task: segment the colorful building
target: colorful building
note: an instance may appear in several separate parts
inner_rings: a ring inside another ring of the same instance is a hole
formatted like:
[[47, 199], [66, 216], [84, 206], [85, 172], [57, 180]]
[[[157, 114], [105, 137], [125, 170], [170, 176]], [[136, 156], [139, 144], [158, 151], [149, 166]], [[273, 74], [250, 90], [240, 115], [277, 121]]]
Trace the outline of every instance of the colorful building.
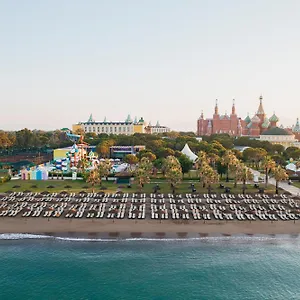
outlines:
[[265, 131], [271, 128], [276, 127], [279, 120], [275, 113], [269, 118], [265, 114], [263, 106], [263, 98], [264, 97], [260, 96], [259, 101], [259, 106], [257, 112], [251, 119], [249, 115], [244, 119], [238, 116], [236, 112], [235, 102], [233, 99], [233, 102], [230, 115], [226, 113], [223, 115], [219, 115], [218, 102], [216, 101], [214, 112], [212, 118], [204, 118], [203, 111], [200, 117], [197, 121], [197, 135], [201, 136], [226, 133], [232, 136], [245, 136], [258, 137]]

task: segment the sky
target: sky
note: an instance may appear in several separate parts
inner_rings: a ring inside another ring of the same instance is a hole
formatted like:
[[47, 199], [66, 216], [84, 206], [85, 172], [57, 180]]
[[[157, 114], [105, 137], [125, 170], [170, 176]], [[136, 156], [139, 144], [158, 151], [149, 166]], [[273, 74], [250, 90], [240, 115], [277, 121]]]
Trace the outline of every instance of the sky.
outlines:
[[0, 0], [0, 129], [15, 130], [23, 128], [52, 130], [70, 126], [80, 121], [86, 121], [91, 113], [96, 120], [124, 121], [127, 115], [142, 117], [148, 122], [164, 124], [174, 130], [196, 131], [196, 122], [203, 109], [205, 117], [212, 117], [216, 98], [221, 113], [230, 112], [233, 98], [238, 116], [244, 118], [249, 113], [251, 117], [258, 108], [259, 96], [263, 95], [265, 112], [270, 116], [275, 112], [285, 126], [293, 125], [300, 116], [300, 1], [296, 0], [87, 0], [10, 0]]

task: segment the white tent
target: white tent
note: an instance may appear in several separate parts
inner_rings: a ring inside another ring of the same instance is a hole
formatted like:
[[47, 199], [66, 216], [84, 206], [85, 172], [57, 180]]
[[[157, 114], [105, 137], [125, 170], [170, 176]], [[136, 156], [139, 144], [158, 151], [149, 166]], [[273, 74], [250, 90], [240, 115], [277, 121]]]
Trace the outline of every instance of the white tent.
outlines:
[[187, 156], [191, 161], [195, 162], [198, 157], [197, 155], [192, 152], [187, 143], [186, 143], [184, 147], [181, 152]]
[[296, 165], [292, 163], [289, 163], [286, 167], [287, 170], [290, 170], [296, 172], [297, 170]]

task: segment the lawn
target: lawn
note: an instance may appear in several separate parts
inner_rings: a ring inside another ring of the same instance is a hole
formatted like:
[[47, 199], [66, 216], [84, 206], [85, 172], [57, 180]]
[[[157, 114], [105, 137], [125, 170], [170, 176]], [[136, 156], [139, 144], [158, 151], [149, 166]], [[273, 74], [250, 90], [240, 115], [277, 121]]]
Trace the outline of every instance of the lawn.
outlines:
[[[93, 189], [91, 185], [81, 180], [74, 181], [70, 180], [58, 180], [36, 181], [31, 181], [13, 180], [0, 185], [0, 192], [13, 191], [22, 191], [29, 190], [33, 192], [41, 192], [43, 191], [58, 192], [62, 191], [77, 192], [84, 190], [91, 193]], [[129, 193], [140, 191], [137, 185], [133, 183], [130, 189], [126, 184], [116, 184], [112, 182], [103, 181], [102, 187], [104, 187], [103, 191], [110, 193], [120, 190]], [[171, 189], [169, 183], [164, 180], [154, 179], [150, 183], [145, 185], [142, 191], [146, 193], [152, 193], [155, 185], [158, 184], [160, 188], [159, 193], [171, 193]], [[176, 189], [176, 193], [191, 193], [191, 181], [183, 181]], [[233, 183], [229, 183], [223, 182], [224, 186], [231, 188], [231, 193], [242, 193], [242, 185], [238, 185], [237, 188], [233, 188]], [[197, 193], [207, 193], [207, 189], [202, 187], [202, 186], [198, 181], [193, 181]], [[246, 193], [257, 193], [258, 189], [251, 184], [247, 186]], [[219, 193], [223, 193], [224, 189], [220, 188], [218, 183], [212, 186], [212, 192]], [[268, 189], [264, 192], [269, 193], [275, 193], [275, 187], [269, 185]], [[99, 185], [94, 187], [94, 191], [98, 192], [101, 190]], [[264, 185], [260, 186], [264, 188]]]
[[293, 181], [292, 185], [293, 183], [293, 186], [300, 188], [300, 182], [299, 181], [297, 182], [298, 181]]

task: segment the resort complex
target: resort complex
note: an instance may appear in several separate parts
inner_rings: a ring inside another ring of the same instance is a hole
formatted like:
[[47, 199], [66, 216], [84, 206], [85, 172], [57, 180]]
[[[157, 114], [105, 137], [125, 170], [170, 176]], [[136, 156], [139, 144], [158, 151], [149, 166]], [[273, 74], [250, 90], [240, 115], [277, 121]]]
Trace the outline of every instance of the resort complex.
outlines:
[[169, 132], [170, 130], [168, 127], [159, 125], [159, 122], [154, 126], [151, 125], [151, 121], [148, 125], [141, 116], [139, 120], [136, 116], [133, 121], [129, 114], [125, 120], [126, 121], [118, 121], [114, 122], [112, 121], [108, 121], [105, 116], [104, 121], [100, 122], [94, 120], [91, 114], [89, 118], [86, 122], [80, 122], [72, 126], [72, 131], [77, 132], [82, 130], [85, 133], [103, 134], [103, 133], [107, 134], [126, 135], [132, 135], [136, 133], [141, 133], [156, 134], [160, 133]]
[[263, 107], [263, 97], [259, 96], [259, 105], [256, 114], [251, 117], [249, 115], [244, 119], [238, 116], [236, 112], [235, 101], [233, 100], [230, 116], [226, 112], [223, 116], [219, 113], [218, 102], [216, 101], [213, 117], [211, 118], [204, 118], [203, 111], [197, 122], [197, 136], [203, 136], [215, 134], [228, 134], [232, 136], [247, 136], [255, 138], [261, 137], [261, 139], [266, 140], [266, 135], [273, 137], [268, 137], [271, 142], [276, 140], [275, 135], [295, 135], [289, 139], [280, 138], [277, 142], [282, 140], [283, 144], [289, 145], [300, 140], [300, 129], [299, 120], [297, 119], [296, 125], [291, 128], [284, 129], [285, 133], [283, 130], [273, 130], [278, 127], [279, 118], [274, 114], [268, 118]]

